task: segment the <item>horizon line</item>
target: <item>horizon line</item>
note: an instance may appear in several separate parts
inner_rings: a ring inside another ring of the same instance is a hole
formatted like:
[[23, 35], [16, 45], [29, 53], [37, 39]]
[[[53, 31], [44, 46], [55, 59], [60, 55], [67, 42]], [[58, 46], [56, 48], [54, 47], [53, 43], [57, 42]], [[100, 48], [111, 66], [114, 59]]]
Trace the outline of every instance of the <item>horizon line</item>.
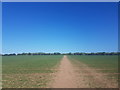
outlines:
[[114, 53], [112, 52], [117, 53], [119, 53], [120, 51], [114, 51], [108, 52], [110, 51], [106, 52], [108, 51], [99, 51], [97, 52], [27, 52], [15, 53], [0, 53], [1, 54], [16, 54], [29, 53], [45, 53], [46, 54], [51, 53], [49, 54], [56, 53], [64, 54], [69, 53], [104, 53], [102, 52], [109, 53]]

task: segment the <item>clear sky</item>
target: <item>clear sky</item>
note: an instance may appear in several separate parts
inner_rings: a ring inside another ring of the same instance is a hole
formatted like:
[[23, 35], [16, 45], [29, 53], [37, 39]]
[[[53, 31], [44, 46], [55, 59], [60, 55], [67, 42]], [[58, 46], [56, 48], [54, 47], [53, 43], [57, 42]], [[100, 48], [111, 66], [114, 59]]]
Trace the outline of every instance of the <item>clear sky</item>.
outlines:
[[[0, 53], [2, 53], [2, 3], [0, 1], [0, 44], [1, 42], [0, 47]], [[0, 57], [0, 59], [1, 59], [1, 58]]]
[[20, 2], [16, 3], [3, 3], [3, 44], [3, 53], [12, 53], [33, 52], [84, 52], [99, 52], [104, 51], [109, 52], [118, 50], [118, 8], [118, 3], [113, 2], [101, 3], [90, 2], [86, 3], [81, 2], [77, 3], [72, 2], [70, 3], [66, 2], [56, 3], [52, 2], [48, 3], [41, 2], [37, 3], [33, 2]]

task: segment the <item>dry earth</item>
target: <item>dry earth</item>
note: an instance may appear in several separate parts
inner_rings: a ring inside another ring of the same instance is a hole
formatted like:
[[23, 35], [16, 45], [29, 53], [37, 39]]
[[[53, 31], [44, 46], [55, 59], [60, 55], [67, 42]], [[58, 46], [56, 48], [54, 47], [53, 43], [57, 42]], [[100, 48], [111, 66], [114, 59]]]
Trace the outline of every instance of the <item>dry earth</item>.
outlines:
[[76, 64], [71, 63], [69, 59], [68, 60], [67, 56], [64, 56], [62, 59], [62, 60], [58, 69], [58, 71], [59, 72], [55, 73], [53, 81], [49, 84], [50, 88], [117, 88], [118, 86], [117, 81], [113, 80], [108, 80], [106, 76], [105, 78], [105, 75], [101, 73], [96, 72], [96, 70], [87, 66], [87, 65], [78, 61], [78, 63], [76, 60]]
[[55, 80], [52, 86], [52, 88], [69, 88], [67, 87], [72, 88], [76, 88], [77, 86], [76, 80], [77, 80], [76, 76], [75, 75], [75, 71], [74, 73], [73, 67], [69, 60], [68, 60], [67, 56], [64, 56], [61, 62], [58, 73], [56, 75]]

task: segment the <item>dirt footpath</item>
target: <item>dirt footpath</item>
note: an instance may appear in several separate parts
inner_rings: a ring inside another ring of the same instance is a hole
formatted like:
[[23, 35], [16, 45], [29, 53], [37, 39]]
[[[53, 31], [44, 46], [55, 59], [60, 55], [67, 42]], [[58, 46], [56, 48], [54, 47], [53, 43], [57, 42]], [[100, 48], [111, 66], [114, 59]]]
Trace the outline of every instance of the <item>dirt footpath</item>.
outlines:
[[58, 71], [59, 72], [55, 73], [54, 77], [55, 76], [53, 81], [51, 85], [50, 84], [50, 88], [117, 88], [118, 86], [117, 82], [113, 80], [108, 80], [106, 76], [101, 73], [95, 72], [97, 71], [93, 68], [88, 67], [87, 65], [78, 61], [79, 62], [75, 61], [73, 61], [77, 64], [70, 63], [72, 62], [66, 57], [68, 56], [64, 56], [62, 59], [62, 60], [59, 67], [58, 66]]
[[[57, 72], [55, 79], [54, 77], [54, 82], [52, 86], [52, 88], [77, 88], [78, 87], [77, 84], [78, 86], [77, 82], [78, 78], [77, 80], [76, 73], [74, 72], [74, 68], [70, 61], [68, 60], [67, 56], [64, 56], [61, 62], [58, 73]], [[80, 82], [81, 84], [81, 87], [84, 87], [82, 85], [84, 85], [82, 81]]]

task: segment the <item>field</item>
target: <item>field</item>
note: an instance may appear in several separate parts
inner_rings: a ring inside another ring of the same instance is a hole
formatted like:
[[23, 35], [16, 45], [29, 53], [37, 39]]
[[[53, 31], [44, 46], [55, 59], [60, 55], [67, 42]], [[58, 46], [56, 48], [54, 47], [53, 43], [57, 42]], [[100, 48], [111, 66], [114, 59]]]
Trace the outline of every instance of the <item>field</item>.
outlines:
[[[91, 82], [95, 79], [94, 77], [101, 75], [102, 77], [100, 77], [101, 80], [102, 78], [103, 77], [104, 77], [107, 82], [107, 79], [109, 83], [110, 82], [114, 84], [116, 83], [117, 86], [118, 82], [118, 56], [116, 55], [96, 55], [98, 56], [94, 55], [80, 56], [77, 55], [77, 56], [72, 55], [74, 56], [68, 56], [68, 57], [71, 61], [71, 62], [75, 64], [75, 66], [77, 66], [83, 70], [77, 70], [78, 72], [83, 71], [82, 73], [89, 74], [85, 76], [87, 77], [86, 78], [88, 77], [91, 81]], [[95, 82], [96, 83], [95, 81], [94, 85], [92, 85], [92, 87], [94, 86], [95, 88]], [[94, 76], [93, 74], [91, 75], [90, 73], [94, 73]], [[99, 82], [98, 85], [96, 85], [97, 86], [99, 87]], [[82, 64], [82, 65], [80, 64], [81, 62]], [[83, 65], [84, 64], [86, 65]]]
[[111, 55], [105, 56], [97, 55], [99, 56], [93, 55], [94, 56], [90, 55], [92, 56], [69, 56], [70, 59], [72, 59], [82, 62], [86, 64], [90, 67], [98, 69], [102, 69], [99, 71], [103, 72], [108, 73], [106, 72], [111, 73], [118, 73], [118, 56], [117, 55], [109, 56]]
[[2, 65], [3, 69], [3, 88], [21, 88], [32, 87], [30, 88], [37, 87], [46, 87], [47, 82], [49, 82], [49, 78], [52, 76], [50, 74], [56, 71], [54, 69], [58, 64], [59, 66], [59, 63], [62, 57], [61, 55], [57, 56], [57, 55], [55, 56], [3, 56], [3, 67]]
[[[3, 86], [3, 88], [43, 88], [47, 87], [54, 88], [109, 88], [113, 87], [113, 88], [117, 87], [118, 73], [118, 56], [116, 55], [111, 55], [113, 56], [108, 55], [108, 56], [95, 55], [91, 56], [87, 55], [86, 56], [72, 55], [62, 56], [64, 55], [43, 55], [39, 56], [34, 55], [36, 56], [3, 56], [3, 67], [2, 65], [3, 72], [2, 77], [3, 75], [3, 82], [2, 80]], [[52, 84], [50, 84], [51, 86], [48, 84], [52, 82]]]

